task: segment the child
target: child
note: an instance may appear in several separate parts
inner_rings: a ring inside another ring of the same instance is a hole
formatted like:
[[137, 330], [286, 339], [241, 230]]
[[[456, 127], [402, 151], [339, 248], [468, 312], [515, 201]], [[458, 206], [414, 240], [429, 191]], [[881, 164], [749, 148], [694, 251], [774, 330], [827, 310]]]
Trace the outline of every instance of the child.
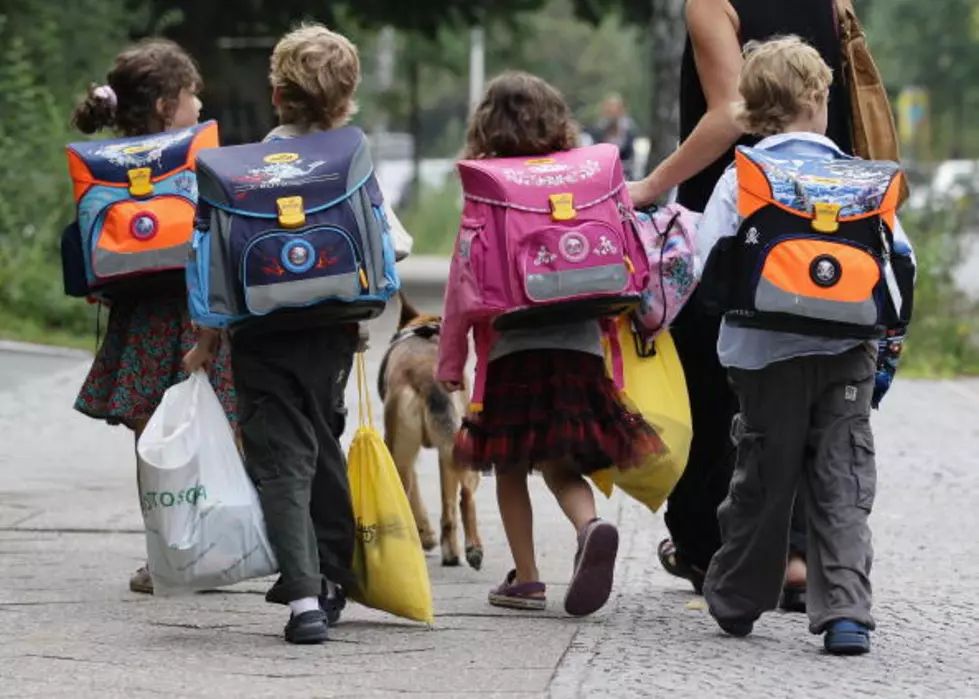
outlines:
[[[741, 407], [737, 465], [728, 496], [718, 512], [724, 544], [711, 560], [704, 589], [710, 611], [724, 631], [735, 636], [748, 636], [761, 613], [776, 608], [782, 585], [793, 500], [803, 478], [809, 529], [807, 604], [811, 632], [824, 635], [825, 649], [837, 655], [869, 652], [872, 628], [870, 572], [872, 559], [871, 536], [867, 521], [875, 495], [876, 472], [869, 414], [881, 396], [875, 395], [876, 345], [863, 339], [842, 339], [736, 326], [737, 318], [725, 319], [720, 332], [717, 351], [735, 386]], [[817, 52], [795, 36], [747, 46], [740, 80], [741, 118], [746, 131], [765, 137], [756, 148], [790, 163], [793, 157], [836, 161], [846, 157], [825, 134], [831, 71]], [[717, 186], [700, 223], [698, 248], [704, 258], [721, 239], [741, 234], [741, 216], [754, 215], [738, 209], [738, 171], [729, 168]], [[835, 273], [827, 254], [807, 268], [818, 285], [833, 286]], [[897, 219], [893, 219], [894, 253], [903, 254], [909, 269], [913, 269], [913, 254]], [[752, 226], [745, 234], [744, 246], [758, 245], [759, 231]], [[813, 320], [797, 316], [796, 321], [812, 326]], [[764, 221], [773, 221], [782, 214], [773, 213]], [[703, 283], [711, 283], [709, 267]], [[798, 279], [787, 284], [803, 284], [809, 281]], [[759, 230], [766, 224], [755, 217]]]
[[[343, 587], [354, 584], [352, 572], [355, 526], [344, 455], [339, 441], [345, 427], [344, 393], [354, 356], [366, 342], [355, 322], [339, 325], [314, 307], [302, 312], [253, 318], [231, 330], [231, 354], [238, 396], [246, 467], [259, 492], [271, 544], [280, 565], [280, 578], [266, 595], [267, 602], [289, 605], [292, 614], [284, 632], [287, 643], [314, 644], [328, 640], [328, 626], [337, 622], [344, 603]], [[348, 39], [319, 25], [306, 24], [282, 38], [272, 52], [270, 81], [280, 124], [265, 140], [288, 138], [344, 126], [355, 111], [354, 95], [361, 78], [357, 49]], [[215, 331], [205, 329], [199, 344], [184, 361], [189, 372], [209, 359], [220, 338]]]
[[[181, 359], [194, 344], [195, 334], [189, 317], [183, 274], [161, 275], [159, 291], [133, 298], [114, 299], [110, 307], [106, 333], [74, 408], [91, 417], [132, 429], [137, 440], [167, 388], [187, 378], [181, 367]], [[193, 59], [173, 42], [155, 39], [140, 42], [118, 56], [107, 77], [107, 85], [92, 88], [73, 114], [73, 123], [82, 133], [91, 134], [109, 128], [128, 138], [197, 125], [201, 104], [197, 96], [202, 81]], [[230, 419], [234, 425], [234, 394], [226, 351], [213, 363], [212, 381]], [[152, 594], [153, 588], [149, 571], [144, 565], [130, 580], [131, 591]]]
[[[454, 456], [457, 465], [484, 470], [495, 468], [498, 504], [516, 568], [488, 596], [491, 605], [536, 611], [546, 607], [546, 590], [536, 566], [528, 475], [537, 468], [577, 532], [578, 548], [564, 605], [569, 615], [588, 615], [600, 609], [610, 597], [619, 533], [614, 525], [597, 518], [592, 489], [582, 476], [613, 466], [628, 467], [663, 445], [651, 427], [621, 403], [614, 385], [606, 375], [600, 322], [592, 320], [535, 330], [511, 331], [494, 338], [487, 356], [478, 356], [477, 372], [488, 371], [482, 413], [468, 417], [457, 437]], [[568, 105], [554, 88], [536, 76], [509, 72], [491, 82], [472, 119], [467, 136], [467, 158], [537, 157], [574, 148], [577, 137]], [[459, 315], [460, 248], [458, 244], [447, 286], [437, 377], [449, 391], [461, 390], [467, 348], [468, 325]], [[477, 336], [487, 337], [491, 330], [487, 324], [474, 327]]]

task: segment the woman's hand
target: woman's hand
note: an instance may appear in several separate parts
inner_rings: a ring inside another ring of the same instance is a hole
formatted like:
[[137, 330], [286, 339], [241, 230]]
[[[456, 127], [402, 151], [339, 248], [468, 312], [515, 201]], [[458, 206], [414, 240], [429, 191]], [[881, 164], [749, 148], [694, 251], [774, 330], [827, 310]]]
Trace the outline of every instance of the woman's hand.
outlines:
[[627, 183], [628, 192], [634, 208], [639, 209], [644, 209], [648, 208], [656, 202], [660, 195], [651, 177], [639, 181]]
[[182, 361], [182, 367], [189, 376], [202, 368], [208, 368], [215, 357], [220, 343], [220, 332], [209, 328], [201, 328], [197, 342], [191, 350], [187, 352]]

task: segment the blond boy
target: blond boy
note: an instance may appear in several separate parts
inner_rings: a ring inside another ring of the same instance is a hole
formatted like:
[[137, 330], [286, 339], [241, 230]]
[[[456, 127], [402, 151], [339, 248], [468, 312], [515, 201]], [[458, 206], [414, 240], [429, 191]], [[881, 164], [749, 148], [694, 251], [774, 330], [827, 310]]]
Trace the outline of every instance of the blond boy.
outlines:
[[[270, 541], [280, 566], [280, 578], [265, 596], [268, 602], [290, 606], [291, 616], [284, 632], [288, 643], [313, 644], [327, 641], [329, 625], [336, 622], [344, 605], [343, 589], [356, 583], [352, 574], [355, 528], [344, 455], [339, 440], [345, 426], [344, 393], [355, 352], [363, 349], [367, 340], [357, 323], [338, 324], [327, 310], [314, 307], [300, 311], [252, 318], [236, 327], [231, 337], [233, 368], [246, 469], [258, 488]], [[318, 24], [306, 24], [282, 38], [272, 53], [270, 79], [280, 123], [264, 140], [285, 139], [344, 126], [356, 111], [355, 93], [361, 79], [357, 48], [345, 37]], [[191, 372], [212, 356], [217, 337], [210, 333], [184, 361]]]
[[[825, 649], [834, 654], [857, 654], [869, 651], [872, 628], [870, 572], [872, 557], [871, 534], [867, 522], [874, 499], [876, 476], [870, 418], [878, 359], [876, 343], [860, 339], [840, 339], [739, 326], [723, 321], [717, 351], [738, 393], [741, 409], [737, 465], [728, 496], [718, 511], [723, 543], [711, 562], [703, 589], [712, 615], [727, 634], [747, 636], [762, 613], [776, 608], [782, 588], [791, 513], [797, 488], [805, 495], [809, 530], [807, 609], [812, 633], [825, 634]], [[747, 45], [739, 87], [741, 120], [747, 132], [766, 137], [755, 147], [782, 158], [839, 159], [847, 157], [825, 136], [831, 72], [817, 51], [795, 36]], [[737, 171], [727, 170], [707, 206], [698, 234], [700, 266], [720, 239], [742, 234], [737, 201]], [[894, 252], [914, 258], [901, 225], [894, 221]], [[744, 244], [752, 244], [748, 229]]]

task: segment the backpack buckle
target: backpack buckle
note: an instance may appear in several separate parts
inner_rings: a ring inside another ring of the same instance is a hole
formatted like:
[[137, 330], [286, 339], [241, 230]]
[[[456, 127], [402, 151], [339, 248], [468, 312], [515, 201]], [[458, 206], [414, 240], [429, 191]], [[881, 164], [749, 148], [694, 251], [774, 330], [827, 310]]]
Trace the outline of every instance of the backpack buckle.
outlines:
[[553, 221], [568, 221], [576, 218], [577, 213], [573, 205], [573, 193], [563, 193], [561, 194], [553, 194], [549, 196], [549, 201], [551, 208], [551, 213]]
[[822, 233], [834, 233], [838, 231], [839, 227], [838, 215], [841, 209], [841, 205], [837, 203], [824, 203], [816, 202], [814, 205], [814, 217], [812, 223], [812, 228], [816, 231]]
[[305, 224], [306, 219], [303, 204], [303, 200], [301, 196], [278, 198], [276, 202], [278, 213], [278, 220], [280, 225], [284, 228], [290, 229], [300, 227]]
[[127, 174], [130, 182], [129, 191], [131, 196], [141, 198], [149, 196], [153, 193], [154, 189], [151, 179], [152, 173], [151, 168], [138, 168], [128, 170]]

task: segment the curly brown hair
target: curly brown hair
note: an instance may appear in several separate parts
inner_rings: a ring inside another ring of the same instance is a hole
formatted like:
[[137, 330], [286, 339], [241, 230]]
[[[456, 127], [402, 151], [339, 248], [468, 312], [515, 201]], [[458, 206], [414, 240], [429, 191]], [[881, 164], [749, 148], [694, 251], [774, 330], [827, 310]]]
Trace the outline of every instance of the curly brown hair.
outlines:
[[[181, 92], [186, 89], [196, 94], [203, 85], [197, 65], [189, 54], [177, 44], [168, 40], [154, 38], [141, 41], [119, 54], [107, 76], [107, 84], [115, 94], [114, 99], [109, 99], [94, 85], [90, 86], [87, 95], [78, 105], [73, 113], [72, 124], [82, 132], [90, 135], [109, 127], [124, 136], [138, 136], [163, 131], [178, 106]], [[159, 99], [163, 102], [162, 114], [158, 107]]]
[[482, 99], [473, 114], [467, 132], [464, 158], [468, 159], [541, 155], [573, 149], [577, 143], [577, 131], [570, 108], [559, 91], [541, 78], [524, 72], [510, 71], [500, 75], [490, 82]]

